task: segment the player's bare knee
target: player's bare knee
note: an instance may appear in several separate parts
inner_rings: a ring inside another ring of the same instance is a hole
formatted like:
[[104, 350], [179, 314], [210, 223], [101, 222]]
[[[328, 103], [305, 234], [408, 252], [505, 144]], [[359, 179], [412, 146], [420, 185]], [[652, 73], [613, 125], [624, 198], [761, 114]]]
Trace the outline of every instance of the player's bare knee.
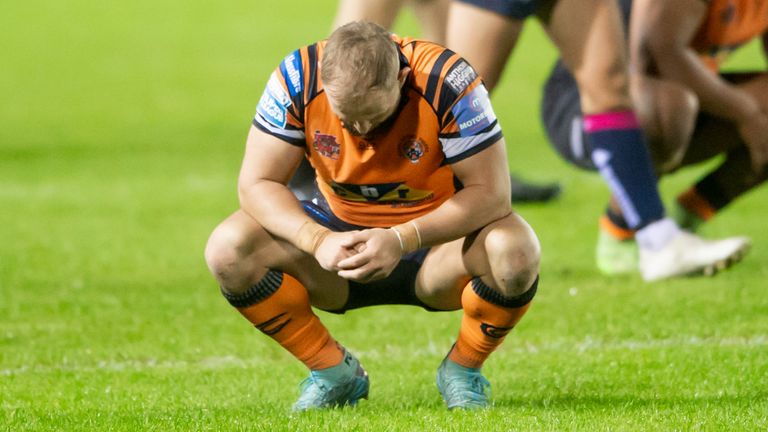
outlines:
[[672, 171], [680, 167], [687, 151], [699, 111], [699, 99], [694, 93], [685, 87], [668, 83], [671, 85], [665, 86], [663, 94], [658, 98], [656, 120], [659, 124], [663, 144], [662, 148], [663, 152], [658, 160], [653, 159], [658, 171], [663, 173]]
[[489, 262], [492, 275], [497, 287], [503, 295], [508, 297], [517, 296], [523, 293], [531, 287], [539, 272], [540, 254], [540, 244], [535, 234], [528, 224], [517, 215], [511, 215], [512, 223], [502, 226], [491, 231], [486, 237], [484, 243]]
[[223, 288], [236, 291], [241, 287], [247, 287], [247, 276], [243, 270], [244, 259], [248, 254], [248, 248], [253, 247], [248, 245], [245, 236], [233, 227], [226, 224], [221, 224], [212, 232], [205, 249], [205, 259], [210, 271]]
[[627, 109], [633, 105], [629, 95], [629, 81], [627, 73], [616, 64], [598, 68], [587, 68], [577, 72], [575, 76], [581, 97], [583, 112], [591, 114]]

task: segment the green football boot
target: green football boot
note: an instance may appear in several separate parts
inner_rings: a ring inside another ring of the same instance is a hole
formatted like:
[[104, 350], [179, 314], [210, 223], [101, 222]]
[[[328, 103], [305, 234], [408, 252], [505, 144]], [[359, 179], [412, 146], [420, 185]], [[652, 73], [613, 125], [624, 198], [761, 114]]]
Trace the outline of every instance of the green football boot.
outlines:
[[601, 229], [599, 233], [596, 250], [596, 263], [600, 272], [606, 275], [616, 275], [634, 273], [638, 271], [639, 254], [637, 245], [634, 239], [622, 240], [617, 239], [608, 233]]

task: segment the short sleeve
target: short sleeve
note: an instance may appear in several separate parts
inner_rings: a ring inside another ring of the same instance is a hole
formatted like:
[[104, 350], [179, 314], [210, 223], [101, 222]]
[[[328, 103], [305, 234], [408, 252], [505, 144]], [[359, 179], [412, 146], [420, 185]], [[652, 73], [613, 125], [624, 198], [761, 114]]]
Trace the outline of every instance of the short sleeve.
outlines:
[[300, 51], [296, 50], [285, 58], [280, 65], [271, 75], [264, 91], [258, 103], [253, 121], [253, 125], [266, 133], [274, 136], [293, 145], [305, 146], [305, 137], [303, 120], [304, 92], [303, 68]]
[[447, 108], [441, 126], [440, 141], [446, 156], [446, 164], [454, 163], [466, 158], [490, 146], [502, 138], [502, 132], [492, 107], [488, 91], [470, 64], [465, 60], [460, 58], [447, 69], [445, 75], [442, 100], [440, 105]]

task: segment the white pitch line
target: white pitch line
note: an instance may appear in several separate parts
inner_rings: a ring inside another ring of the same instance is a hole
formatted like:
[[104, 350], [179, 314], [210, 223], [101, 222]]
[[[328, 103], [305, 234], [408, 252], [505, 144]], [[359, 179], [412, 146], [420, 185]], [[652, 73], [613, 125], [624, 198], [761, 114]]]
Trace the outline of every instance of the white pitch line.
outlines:
[[[749, 337], [706, 338], [696, 336], [680, 337], [663, 339], [629, 340], [610, 342], [588, 337], [579, 342], [557, 341], [537, 345], [532, 343], [510, 344], [501, 348], [501, 352], [526, 354], [545, 352], [583, 352], [604, 350], [637, 351], [671, 347], [746, 347], [751, 348], [768, 346], [768, 335], [756, 335]], [[62, 372], [88, 373], [93, 372], [132, 372], [148, 370], [180, 370], [185, 369], [212, 370], [240, 368], [244, 369], [267, 363], [264, 359], [254, 358], [245, 359], [231, 356], [205, 358], [198, 361], [172, 360], [127, 360], [123, 361], [105, 360], [86, 365], [65, 362], [54, 365], [26, 365], [14, 368], [0, 369], [0, 376], [16, 376], [28, 374], [40, 374]], [[415, 348], [408, 346], [386, 345], [380, 349], [370, 350], [355, 350], [356, 354], [363, 360], [367, 358], [428, 357], [443, 356], [451, 341], [446, 340], [444, 344], [431, 341], [425, 346]]]

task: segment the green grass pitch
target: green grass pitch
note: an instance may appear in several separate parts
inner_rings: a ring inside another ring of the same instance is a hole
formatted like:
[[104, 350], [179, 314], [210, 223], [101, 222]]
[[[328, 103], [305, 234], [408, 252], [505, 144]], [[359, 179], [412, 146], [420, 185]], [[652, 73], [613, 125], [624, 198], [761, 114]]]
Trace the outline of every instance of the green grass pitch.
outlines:
[[[554, 52], [536, 25], [529, 25], [493, 102], [507, 137], [511, 168], [534, 180], [560, 179], [566, 191], [554, 204], [517, 207], [541, 237], [543, 256], [540, 292], [528, 315], [485, 367], [492, 385], [495, 408], [479, 413], [447, 412], [434, 385], [434, 372], [458, 330], [460, 313], [431, 314], [409, 307], [382, 307], [350, 312], [342, 317], [319, 313], [334, 335], [358, 355], [371, 375], [371, 398], [356, 408], [297, 415], [288, 412], [306, 370], [276, 345], [253, 329], [224, 302], [203, 262], [202, 251], [210, 229], [237, 206], [235, 184], [245, 138], [256, 103], [271, 71], [287, 52], [327, 35], [335, 6], [334, 1], [268, 2], [264, 1], [190, 2], [45, 2], [6, 2], [0, 9], [0, 381], [0, 429], [65, 431], [280, 430], [445, 430], [765, 430], [768, 425], [768, 234], [765, 228], [766, 190], [749, 194], [704, 229], [706, 237], [745, 233], [754, 239], [753, 251], [738, 267], [710, 279], [685, 279], [645, 285], [637, 276], [608, 279], [598, 276], [592, 262], [597, 216], [607, 200], [607, 189], [597, 175], [580, 172], [560, 161], [545, 141], [538, 120], [538, 94]], [[702, 173], [702, 167], [683, 171], [662, 183], [667, 201]], [[754, 45], [736, 57], [735, 66], [764, 67]], [[419, 30], [409, 14], [396, 25], [400, 34]]]

